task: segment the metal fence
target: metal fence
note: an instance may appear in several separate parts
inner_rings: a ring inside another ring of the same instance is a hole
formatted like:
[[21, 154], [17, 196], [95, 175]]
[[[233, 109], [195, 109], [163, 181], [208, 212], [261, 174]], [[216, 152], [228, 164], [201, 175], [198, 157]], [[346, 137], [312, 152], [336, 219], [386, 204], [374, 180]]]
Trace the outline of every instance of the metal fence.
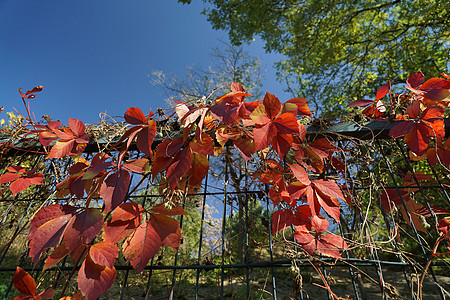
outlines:
[[[342, 252], [342, 260], [326, 257], [309, 257], [295, 241], [289, 229], [272, 235], [271, 215], [274, 209], [272, 201], [268, 196], [268, 187], [253, 180], [250, 175], [257, 167], [257, 161], [246, 163], [233, 154], [210, 158], [210, 170], [199, 191], [180, 193], [174, 201], [181, 203], [188, 215], [178, 217], [183, 233], [182, 243], [177, 252], [167, 247], [161, 248], [142, 273], [137, 274], [120, 254], [116, 265], [117, 275], [113, 286], [102, 298], [111, 299], [334, 299], [328, 288], [342, 299], [416, 299], [421, 274], [429, 261], [437, 218], [419, 218], [403, 198], [407, 194], [417, 203], [428, 208], [437, 205], [450, 210], [449, 176], [426, 162], [411, 162], [406, 147], [401, 140], [387, 139], [387, 133], [392, 124], [385, 122], [371, 122], [364, 125], [341, 124], [325, 130], [310, 126], [307, 134], [310, 140], [322, 137], [332, 140], [345, 150], [336, 154], [345, 164], [346, 171], [340, 182], [346, 185], [352, 197], [352, 205], [343, 203], [341, 210], [341, 222], [330, 227], [333, 233], [341, 235], [348, 243], [349, 250]], [[54, 282], [55, 297], [74, 294], [77, 290], [76, 275], [77, 265], [67, 258], [53, 268], [43, 270], [44, 256], [34, 269], [27, 254], [27, 226], [35, 211], [41, 206], [68, 200], [53, 193], [54, 183], [66, 176], [70, 165], [59, 165], [62, 161], [52, 160], [60, 173], [52, 175], [53, 181], [36, 188], [33, 192], [0, 202], [1, 251], [0, 256], [0, 295], [6, 300], [18, 295], [11, 282], [16, 266], [20, 266], [30, 273], [42, 287]], [[445, 299], [450, 297], [449, 255], [433, 258], [424, 281], [423, 299]], [[143, 188], [128, 196], [145, 207], [161, 198], [158, 188], [149, 180]], [[31, 166], [45, 159], [22, 144], [22, 149], [2, 158], [2, 170], [8, 165], [11, 157]], [[380, 196], [388, 190], [397, 191], [401, 202], [397, 209], [385, 214]], [[432, 177], [425, 182], [415, 175], [419, 171]], [[411, 183], [405, 184], [402, 180], [406, 173], [412, 173]], [[95, 155], [95, 147], [90, 147], [85, 155]], [[49, 164], [47, 168], [55, 170], [55, 166]]]

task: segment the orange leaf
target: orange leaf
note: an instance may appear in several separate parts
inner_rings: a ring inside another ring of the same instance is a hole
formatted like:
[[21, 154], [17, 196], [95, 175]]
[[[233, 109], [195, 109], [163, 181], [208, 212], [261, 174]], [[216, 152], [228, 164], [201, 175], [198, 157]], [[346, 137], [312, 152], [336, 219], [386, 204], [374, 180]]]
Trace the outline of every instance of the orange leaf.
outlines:
[[96, 300], [110, 288], [112, 284], [115, 280], [116, 271], [114, 267], [110, 268], [96, 264], [93, 261], [89, 255], [88, 255], [82, 265], [78, 273], [77, 281], [79, 290], [80, 290], [87, 300]]
[[70, 128], [77, 137], [81, 137], [85, 132], [85, 126], [82, 121], [76, 120], [78, 119], [73, 119], [69, 118], [68, 123]]
[[194, 186], [201, 184], [201, 183], [206, 176], [208, 172], [209, 168], [209, 161], [207, 157], [203, 155], [196, 154], [194, 153], [191, 167], [187, 172], [186, 174], [189, 178], [189, 185]]
[[176, 220], [166, 216], [156, 214], [152, 214], [149, 222], [147, 219], [139, 226], [133, 234], [128, 237], [123, 245], [123, 252], [125, 256], [129, 261], [131, 265], [135, 268], [137, 273], [143, 271], [148, 262], [158, 251], [162, 245], [167, 245], [176, 249], [180, 243], [181, 237], [181, 229], [179, 228], [179, 224]]
[[85, 244], [89, 244], [99, 233], [103, 225], [103, 218], [101, 214], [100, 209], [94, 208], [87, 208], [82, 211], [74, 216], [69, 222], [64, 232], [64, 236], [63, 240], [67, 249], [68, 249], [71, 255], [72, 256], [76, 254], [79, 247]]
[[153, 207], [151, 210], [155, 213], [168, 216], [183, 215], [187, 215], [187, 214], [181, 206], [179, 206], [172, 208], [169, 210], [167, 209], [163, 203], [162, 203]]
[[76, 141], [72, 139], [68, 141], [60, 140], [58, 140], [54, 146], [51, 149], [50, 153], [48, 154], [48, 158], [61, 158], [71, 153], [72, 150], [75, 145]]
[[49, 255], [45, 261], [44, 267], [44, 271], [49, 268], [50, 268], [54, 266], [60, 261], [69, 253], [64, 244], [62, 242], [62, 244], [55, 248], [51, 254]]
[[307, 173], [304, 168], [297, 164], [289, 164], [289, 167], [292, 171], [295, 177], [304, 185], [310, 185], [311, 183], [311, 182]]
[[119, 249], [115, 244], [109, 241], [102, 241], [91, 246], [89, 251], [89, 255], [93, 262], [98, 265], [106, 267], [112, 269], [114, 266], [115, 259], [118, 257], [118, 253]]
[[21, 293], [25, 295], [34, 296], [36, 293], [36, 284], [34, 279], [23, 269], [19, 267], [17, 267], [16, 271], [13, 277], [13, 282], [16, 289]]
[[124, 203], [117, 207], [114, 211], [112, 218], [108, 220], [106, 224], [103, 229], [104, 233], [103, 235], [103, 239], [115, 243], [120, 241], [138, 227], [141, 222], [142, 218], [142, 213], [144, 210], [142, 206], [138, 204], [131, 202], [127, 202], [129, 203]]

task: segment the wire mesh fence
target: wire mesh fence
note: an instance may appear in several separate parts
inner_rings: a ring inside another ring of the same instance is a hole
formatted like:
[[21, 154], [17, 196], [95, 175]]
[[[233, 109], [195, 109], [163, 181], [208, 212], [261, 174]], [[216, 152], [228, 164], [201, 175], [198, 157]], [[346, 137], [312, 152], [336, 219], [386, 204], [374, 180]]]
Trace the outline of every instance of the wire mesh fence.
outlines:
[[[437, 219], [432, 208], [438, 206], [450, 210], [449, 177], [439, 170], [440, 166], [433, 167], [426, 161], [411, 161], [406, 147], [401, 140], [386, 139], [390, 124], [385, 122], [373, 122], [364, 126], [345, 124], [323, 130], [311, 126], [308, 130], [309, 140], [326, 139], [340, 146], [334, 155], [343, 165], [344, 172], [338, 181], [350, 200], [342, 199], [340, 223], [330, 221], [329, 232], [343, 237], [350, 247], [341, 253], [342, 259], [321, 255], [310, 256], [294, 239], [293, 227], [274, 233], [273, 214], [275, 205], [282, 209], [284, 205], [271, 199], [269, 186], [254, 179], [253, 174], [259, 170], [259, 157], [246, 162], [230, 147], [219, 156], [209, 158], [210, 170], [198, 190], [179, 189], [179, 193], [168, 195], [156, 180], [132, 178], [127, 197], [145, 208], [164, 201], [181, 205], [188, 214], [177, 216], [183, 234], [181, 245], [177, 250], [163, 246], [139, 275], [121, 253], [115, 265], [117, 273], [113, 286], [101, 298], [112, 299], [335, 299], [336, 295], [343, 299], [418, 299], [418, 286], [423, 285], [423, 299], [445, 299], [450, 296], [449, 256], [432, 257]], [[6, 300], [18, 295], [13, 286], [12, 278], [17, 266], [25, 268], [41, 287], [51, 285], [56, 289], [55, 298], [77, 292], [76, 272], [80, 267], [79, 262], [66, 258], [53, 267], [44, 270], [44, 262], [50, 253], [47, 251], [35, 267], [28, 256], [27, 231], [34, 214], [39, 208], [56, 203], [70, 203], [73, 199], [55, 194], [55, 184], [67, 176], [73, 163], [66, 163], [56, 159], [44, 164], [52, 176], [45, 184], [12, 198], [3, 199], [0, 203], [1, 248], [0, 253], [0, 295]], [[2, 157], [2, 170], [14, 159], [31, 166], [43, 161], [45, 155], [31, 151], [32, 147], [23, 147]], [[339, 172], [329, 165], [322, 176], [334, 177]], [[88, 158], [96, 154], [94, 146], [84, 154]], [[100, 208], [103, 204], [101, 199], [95, 199]], [[289, 157], [280, 163], [288, 164]]]

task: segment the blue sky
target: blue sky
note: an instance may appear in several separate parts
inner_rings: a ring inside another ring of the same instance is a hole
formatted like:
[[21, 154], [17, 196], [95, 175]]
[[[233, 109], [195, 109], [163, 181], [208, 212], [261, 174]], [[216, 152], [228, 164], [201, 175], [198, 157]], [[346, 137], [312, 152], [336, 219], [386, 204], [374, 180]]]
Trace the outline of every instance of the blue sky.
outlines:
[[[54, 0], [50, 1], [20, 0], [0, 0], [0, 87], [1, 103], [5, 108], [3, 115], [14, 107], [25, 114], [17, 89], [21, 87], [26, 90], [38, 85], [45, 85], [44, 91], [30, 101], [32, 110], [38, 118], [46, 114], [67, 124], [68, 118], [76, 118], [90, 124], [99, 120], [99, 113], [107, 111], [110, 116], [122, 116], [128, 107], [137, 106], [147, 113], [149, 108], [166, 107], [162, 90], [150, 84], [150, 76], [153, 70], [162, 70], [167, 73], [183, 74], [186, 66], [197, 64], [206, 67], [211, 63], [209, 55], [212, 48], [222, 45], [219, 40], [228, 41], [226, 32], [214, 31], [201, 13], [204, 5], [203, 1], [195, 1], [190, 5], [183, 5], [174, 0], [135, 0], [131, 1], [115, 0]], [[265, 54], [261, 42], [256, 42], [245, 49], [252, 55], [261, 59], [266, 72], [263, 89], [275, 94], [285, 101], [282, 85], [276, 82], [272, 66], [281, 56]]]

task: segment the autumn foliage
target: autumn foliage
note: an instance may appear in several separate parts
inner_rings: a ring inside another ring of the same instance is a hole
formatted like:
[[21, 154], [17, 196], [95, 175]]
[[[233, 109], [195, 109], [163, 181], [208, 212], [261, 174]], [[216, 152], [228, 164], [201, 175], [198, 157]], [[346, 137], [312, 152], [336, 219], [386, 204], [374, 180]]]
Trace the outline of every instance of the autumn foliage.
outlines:
[[[31, 127], [27, 133], [39, 142], [48, 159], [74, 160], [67, 177], [57, 183], [57, 193], [74, 201], [49, 204], [37, 211], [29, 225], [28, 239], [29, 255], [35, 266], [45, 251], [51, 250], [44, 263], [44, 269], [52, 268], [67, 255], [80, 266], [77, 277], [78, 289], [86, 299], [96, 299], [110, 288], [116, 277], [115, 263], [120, 251], [137, 273], [142, 272], [161, 247], [166, 246], [176, 249], [180, 246], [182, 231], [176, 216], [187, 214], [182, 207], [167, 200], [146, 209], [130, 197], [131, 174], [158, 183], [162, 196], [168, 199], [180, 189], [194, 190], [200, 186], [210, 167], [209, 157], [221, 155], [227, 147], [235, 147], [246, 161], [253, 159], [260, 161], [259, 168], [253, 172], [254, 183], [268, 185], [268, 196], [273, 202], [272, 235], [291, 227], [296, 243], [312, 258], [319, 256], [340, 259], [342, 252], [351, 246], [342, 237], [334, 233], [330, 224], [340, 224], [343, 204], [352, 205], [340, 181], [326, 176], [328, 168], [332, 168], [343, 175], [346, 171], [345, 163], [335, 154], [345, 150], [324, 138], [307, 140], [305, 126], [310, 120], [311, 114], [306, 99], [294, 98], [283, 103], [274, 95], [267, 93], [263, 99], [251, 103], [244, 100], [250, 96], [239, 83], [231, 83], [231, 92], [215, 99], [211, 105], [202, 104], [194, 105], [177, 100], [174, 115], [177, 119], [161, 120], [179, 122], [182, 131], [169, 137], [161, 138], [158, 121], [151, 110], [146, 115], [137, 107], [130, 107], [123, 116], [129, 127], [115, 144], [89, 159], [82, 155], [91, 140], [83, 121], [69, 118], [68, 128], [58, 121], [49, 121], [44, 126], [26, 117]], [[402, 137], [415, 156], [424, 156], [432, 165], [441, 163], [450, 169], [450, 142], [445, 140], [444, 114], [449, 102], [450, 79], [446, 76], [425, 81], [421, 72], [411, 76], [407, 82], [408, 93], [394, 95], [390, 81], [382, 86], [376, 95], [376, 100], [359, 100], [352, 102], [350, 106], [365, 107], [362, 112], [367, 118], [397, 121], [389, 133], [394, 138]], [[38, 167], [28, 170], [20, 166], [9, 166], [0, 178], [0, 183], [7, 186], [14, 196], [34, 185], [43, 185], [44, 175]], [[53, 290], [49, 289], [37, 294], [35, 281], [23, 269], [18, 268], [13, 279], [15, 287], [23, 295], [16, 299], [38, 299], [52, 296]], [[419, 215], [446, 214], [444, 210], [437, 208], [431, 213], [407, 197], [405, 190], [406, 207], [417, 213], [412, 221], [420, 227]], [[383, 210], [388, 212], [401, 204], [399, 193], [389, 190], [381, 195]], [[442, 241], [449, 237], [450, 221], [445, 217], [438, 223]], [[21, 94], [24, 99], [32, 99], [42, 86]], [[142, 156], [132, 159], [128, 153], [135, 146]], [[427, 181], [429, 177], [423, 176], [420, 180]]]

